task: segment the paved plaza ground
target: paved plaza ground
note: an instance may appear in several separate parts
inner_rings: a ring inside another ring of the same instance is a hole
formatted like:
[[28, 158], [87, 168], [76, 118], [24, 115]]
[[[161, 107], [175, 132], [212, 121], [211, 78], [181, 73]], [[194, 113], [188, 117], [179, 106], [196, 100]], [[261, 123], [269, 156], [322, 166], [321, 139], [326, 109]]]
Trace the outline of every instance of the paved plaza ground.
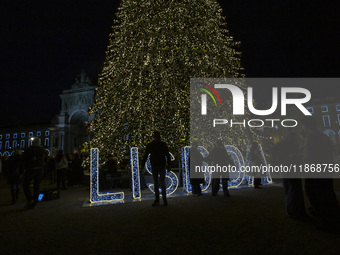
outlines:
[[[231, 198], [223, 197], [221, 191], [216, 198], [207, 193], [200, 197], [188, 196], [169, 197], [169, 206], [151, 207], [152, 200], [146, 199], [139, 202], [130, 202], [97, 206], [86, 206], [89, 199], [89, 190], [88, 186], [73, 187], [61, 192], [61, 197], [57, 200], [42, 202], [33, 210], [24, 210], [25, 202], [22, 190], [17, 205], [9, 205], [10, 200], [9, 187], [2, 181], [0, 185], [0, 254], [288, 254], [340, 254], [340, 237], [317, 230], [313, 223], [294, 220], [286, 217], [284, 210], [284, 199], [282, 186], [278, 183], [266, 186], [259, 190], [247, 188], [230, 191]], [[339, 199], [340, 185], [336, 180], [336, 190]], [[44, 181], [43, 186], [52, 188]]]

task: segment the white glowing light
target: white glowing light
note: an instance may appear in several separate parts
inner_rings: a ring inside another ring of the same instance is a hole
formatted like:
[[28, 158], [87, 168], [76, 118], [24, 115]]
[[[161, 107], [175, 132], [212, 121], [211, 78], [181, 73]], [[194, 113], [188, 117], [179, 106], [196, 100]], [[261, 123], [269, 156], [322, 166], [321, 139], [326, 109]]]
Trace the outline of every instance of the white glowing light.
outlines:
[[92, 148], [91, 151], [90, 157], [91, 162], [90, 169], [90, 178], [91, 176], [90, 185], [90, 203], [107, 202], [113, 202], [117, 201], [124, 200], [124, 192], [116, 192], [112, 193], [108, 192], [99, 192], [99, 150], [96, 148]]

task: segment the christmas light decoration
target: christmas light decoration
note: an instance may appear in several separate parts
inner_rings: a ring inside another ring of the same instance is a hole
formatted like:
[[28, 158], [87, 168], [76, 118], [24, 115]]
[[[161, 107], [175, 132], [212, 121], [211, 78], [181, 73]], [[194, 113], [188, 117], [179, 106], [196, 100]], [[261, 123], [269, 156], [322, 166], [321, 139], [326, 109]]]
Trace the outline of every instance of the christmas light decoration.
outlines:
[[[272, 184], [272, 180], [270, 172], [267, 172], [266, 175], [267, 176], [261, 177], [261, 182], [265, 184]], [[263, 151], [262, 147], [259, 143], [258, 145], [258, 150], [260, 151], [261, 159], [263, 163], [263, 166], [267, 166], [267, 163], [266, 158]], [[252, 176], [246, 175], [246, 180], [249, 186], [253, 186], [254, 185], [253, 183], [254, 177]], [[249, 154], [251, 146], [250, 144], [247, 148], [246, 161], [246, 166], [249, 166], [250, 164], [249, 158]]]
[[[93, 106], [89, 110], [89, 115], [95, 115], [94, 120], [89, 123], [86, 128], [92, 135], [91, 141], [86, 144], [87, 148], [99, 148], [103, 158], [107, 158], [114, 152], [120, 161], [126, 154], [129, 147], [133, 146], [144, 152], [146, 144], [151, 140], [152, 130], [159, 130], [164, 141], [168, 144], [170, 150], [179, 156], [182, 148], [190, 143], [190, 77], [210, 78], [221, 77], [241, 77], [240, 53], [236, 49], [240, 43], [235, 41], [229, 33], [222, 11], [217, 1], [213, 0], [182, 1], [172, 0], [148, 0], [142, 1], [122, 0], [114, 21], [113, 30], [110, 36], [102, 72], [99, 77], [98, 85]], [[230, 135], [233, 139], [232, 145], [248, 144], [243, 130], [237, 130]], [[238, 137], [243, 137], [242, 141], [238, 141]]]
[[116, 192], [112, 193], [108, 192], [99, 192], [99, 150], [96, 148], [92, 148], [91, 151], [90, 158], [91, 162], [90, 169], [90, 175], [91, 179], [90, 186], [90, 201], [91, 203], [104, 202], [115, 202], [120, 200], [124, 200], [124, 192]]
[[[225, 148], [227, 152], [231, 155], [234, 162], [234, 166], [236, 167], [237, 171], [237, 175], [230, 176], [230, 180], [228, 184], [229, 188], [234, 189], [239, 187], [242, 185], [246, 184], [245, 180], [245, 172], [241, 170], [245, 165], [244, 159], [241, 152], [235, 147], [228, 144]], [[189, 156], [190, 151], [190, 147], [183, 147], [182, 150], [182, 160], [183, 182], [183, 188], [186, 193], [191, 193], [190, 175]], [[211, 173], [205, 172], [205, 182], [203, 185], [201, 184], [202, 191], [206, 191], [209, 187], [211, 183]], [[210, 153], [204, 147], [200, 146], [197, 148], [205, 159]], [[207, 162], [203, 162], [204, 165], [207, 165]], [[222, 190], [222, 184], [221, 187]]]
[[[177, 189], [178, 187], [178, 178], [176, 174], [172, 171], [166, 171], [165, 179], [166, 185], [166, 194], [169, 195], [173, 194]], [[145, 168], [148, 173], [152, 175], [152, 169], [150, 161], [150, 157], [149, 156], [145, 164]], [[154, 193], [154, 184], [150, 183], [147, 183], [148, 188]], [[176, 160], [175, 159], [172, 153], [170, 153], [171, 162], [172, 161]], [[160, 196], [161, 194], [161, 188], [160, 190]]]
[[138, 154], [138, 148], [134, 147], [133, 146], [130, 150], [130, 161], [131, 173], [132, 191], [132, 195], [134, 199], [140, 199], [141, 197], [140, 177], [139, 167]]

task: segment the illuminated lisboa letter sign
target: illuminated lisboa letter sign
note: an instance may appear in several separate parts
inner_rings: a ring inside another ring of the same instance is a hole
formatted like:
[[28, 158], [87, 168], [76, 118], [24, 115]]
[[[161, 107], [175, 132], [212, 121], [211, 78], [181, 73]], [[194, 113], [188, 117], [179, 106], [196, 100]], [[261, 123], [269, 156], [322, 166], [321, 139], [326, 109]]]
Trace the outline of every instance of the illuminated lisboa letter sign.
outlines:
[[[90, 183], [90, 203], [107, 202], [117, 202], [124, 200], [124, 191], [114, 192], [99, 192], [99, 150], [95, 148], [91, 148]], [[237, 188], [241, 186], [253, 186], [253, 177], [247, 175], [244, 171], [239, 171], [250, 163], [245, 161], [240, 151], [234, 146], [229, 145], [225, 147], [226, 151], [231, 155], [234, 161], [234, 165], [238, 170], [231, 178], [229, 182], [229, 188]], [[134, 147], [130, 147], [130, 160], [131, 178], [132, 198], [135, 199], [142, 199], [141, 185], [138, 156], [138, 148]], [[190, 168], [189, 167], [189, 157], [190, 147], [188, 146], [182, 148], [182, 169], [183, 191], [186, 193], [191, 193], [191, 187], [189, 175]], [[171, 171], [166, 171], [166, 184], [167, 182], [166, 191], [167, 195], [171, 195], [178, 190], [179, 180], [176, 174]], [[206, 191], [210, 187], [211, 181], [211, 173], [206, 172], [205, 175], [205, 183], [201, 185], [202, 191]], [[209, 153], [204, 147], [199, 146], [198, 149], [205, 159]], [[269, 173], [264, 177], [261, 178], [264, 183], [273, 183]], [[148, 173], [152, 174], [150, 162], [148, 158], [145, 167]], [[266, 165], [267, 164], [261, 146], [259, 146], [263, 162]], [[154, 193], [154, 188], [153, 183], [147, 183], [147, 187]], [[172, 161], [175, 160], [174, 156], [170, 153]], [[248, 145], [247, 154], [248, 155], [250, 147]]]

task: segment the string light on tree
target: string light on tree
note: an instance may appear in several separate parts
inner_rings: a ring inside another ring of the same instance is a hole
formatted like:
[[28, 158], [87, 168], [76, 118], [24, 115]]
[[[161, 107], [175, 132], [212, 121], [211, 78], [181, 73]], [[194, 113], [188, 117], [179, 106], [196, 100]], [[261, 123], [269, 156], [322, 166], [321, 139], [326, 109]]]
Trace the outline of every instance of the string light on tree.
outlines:
[[[235, 41], [229, 34], [221, 8], [216, 0], [167, 0], [146, 0], [142, 1], [122, 0], [114, 21], [113, 30], [110, 36], [102, 72], [99, 78], [94, 105], [89, 109], [89, 113], [95, 115], [95, 119], [87, 126], [87, 130], [92, 133], [92, 140], [85, 145], [89, 148], [94, 147], [99, 149], [104, 158], [114, 152], [118, 153], [119, 160], [123, 157], [124, 150], [131, 146], [131, 142], [143, 151], [143, 147], [151, 140], [152, 131], [156, 129], [162, 133], [163, 140], [169, 145], [169, 150], [179, 155], [180, 148], [189, 144], [190, 140], [190, 77], [210, 78], [221, 77], [241, 77], [240, 53], [235, 49], [240, 43]], [[244, 137], [242, 133], [234, 137]]]

